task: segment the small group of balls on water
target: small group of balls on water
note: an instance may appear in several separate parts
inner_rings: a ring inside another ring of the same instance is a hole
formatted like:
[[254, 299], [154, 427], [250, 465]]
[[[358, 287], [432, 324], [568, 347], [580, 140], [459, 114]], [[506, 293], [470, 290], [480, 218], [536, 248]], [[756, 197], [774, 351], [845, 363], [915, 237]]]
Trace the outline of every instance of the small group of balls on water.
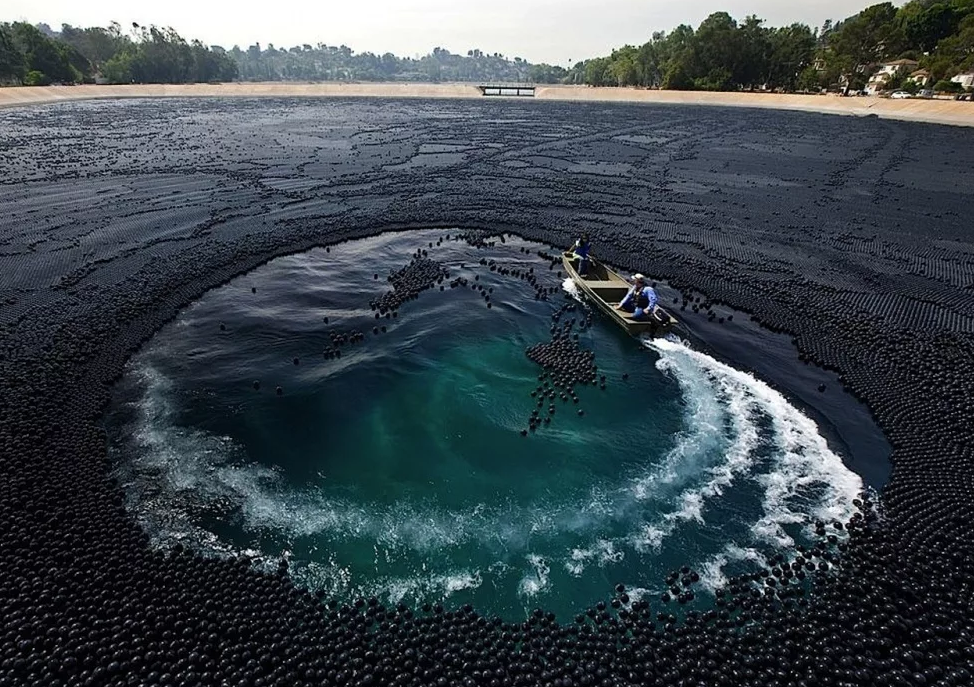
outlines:
[[[462, 277], [458, 277], [450, 281], [448, 285], [450, 289], [465, 288], [469, 286], [473, 291], [479, 292], [486, 305], [487, 309], [492, 309], [493, 305], [491, 297], [494, 291], [494, 287], [486, 287], [479, 283], [479, 275], [475, 275], [472, 283], [468, 278]], [[445, 289], [442, 285], [441, 290]], [[464, 266], [461, 263], [461, 268]]]
[[330, 360], [341, 358], [342, 354], [342, 347], [354, 345], [362, 343], [366, 341], [366, 336], [364, 332], [355, 329], [344, 332], [329, 332], [330, 346], [323, 349], [323, 357]]
[[540, 282], [539, 278], [535, 275], [534, 267], [523, 269], [503, 266], [493, 259], [481, 258], [480, 265], [488, 267], [490, 272], [494, 272], [502, 276], [510, 276], [527, 282], [534, 290], [534, 300], [546, 301], [559, 290], [557, 286], [546, 286]]
[[[533, 345], [526, 350], [527, 357], [544, 369], [538, 376], [539, 385], [529, 394], [536, 400], [537, 408], [531, 411], [528, 428], [519, 431], [524, 436], [551, 422], [556, 412], [556, 401], [559, 397], [564, 404], [571, 400], [576, 406], [580, 400], [574, 388], [579, 385], [599, 385], [604, 391], [606, 387], [606, 376], [599, 374], [594, 352], [580, 347], [579, 333], [592, 325], [592, 314], [590, 310], [579, 317], [572, 317], [561, 323], [562, 315], [575, 313], [579, 306], [574, 303], [565, 303], [552, 314], [551, 340]], [[585, 411], [579, 408], [576, 415], [583, 416]]]

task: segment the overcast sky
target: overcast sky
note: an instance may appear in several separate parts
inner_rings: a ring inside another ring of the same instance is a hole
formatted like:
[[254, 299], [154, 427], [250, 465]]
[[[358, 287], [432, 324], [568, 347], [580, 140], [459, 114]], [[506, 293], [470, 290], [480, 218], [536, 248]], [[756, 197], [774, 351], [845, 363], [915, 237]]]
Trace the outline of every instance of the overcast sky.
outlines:
[[1, 0], [0, 21], [46, 22], [57, 30], [63, 22], [77, 26], [106, 25], [114, 19], [127, 29], [134, 22], [174, 27], [182, 36], [229, 48], [236, 44], [243, 48], [255, 42], [286, 48], [306, 43], [345, 44], [357, 52], [392, 52], [404, 57], [427, 53], [437, 46], [464, 55], [469, 48], [561, 65], [610, 52], [615, 46], [644, 43], [655, 30], [669, 30], [682, 22], [696, 26], [710, 13], [723, 10], [738, 19], [754, 13], [776, 26], [799, 21], [819, 27], [825, 19], [842, 19], [873, 3], [869, 0], [701, 0], [693, 1], [655, 0], [279, 0], [275, 3], [258, 0], [169, 0], [147, 3], [125, 0]]

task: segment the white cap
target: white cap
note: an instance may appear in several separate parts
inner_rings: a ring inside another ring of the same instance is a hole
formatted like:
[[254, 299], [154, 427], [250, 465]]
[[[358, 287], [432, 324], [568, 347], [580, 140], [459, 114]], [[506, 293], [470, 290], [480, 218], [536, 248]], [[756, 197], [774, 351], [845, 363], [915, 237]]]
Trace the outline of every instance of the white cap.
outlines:
[[636, 273], [633, 277], [634, 280], [644, 280], [646, 279], [644, 275], [640, 273]]

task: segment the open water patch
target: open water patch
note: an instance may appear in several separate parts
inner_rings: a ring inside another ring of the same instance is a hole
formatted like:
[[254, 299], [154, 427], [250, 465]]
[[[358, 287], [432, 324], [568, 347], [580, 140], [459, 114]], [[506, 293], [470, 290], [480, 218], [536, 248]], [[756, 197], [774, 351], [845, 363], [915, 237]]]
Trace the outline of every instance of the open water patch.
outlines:
[[[129, 363], [108, 419], [115, 462], [132, 510], [158, 546], [184, 543], [212, 554], [249, 554], [273, 566], [285, 558], [299, 581], [339, 599], [375, 595], [387, 601], [469, 603], [513, 619], [536, 605], [568, 617], [623, 582], [634, 596], [663, 594], [667, 573], [689, 563], [706, 590], [811, 536], [816, 522], [847, 518], [862, 485], [807, 415], [766, 383], [675, 338], [636, 341], [595, 315], [591, 323], [545, 247], [516, 239], [464, 241], [449, 232], [427, 231], [384, 235], [278, 259], [207, 294], [164, 329]], [[550, 407], [537, 401], [543, 371], [525, 355], [526, 348], [551, 339], [554, 313], [577, 320], [578, 346], [593, 353], [606, 386], [577, 386], [578, 402], [553, 394]], [[415, 298], [395, 301], [396, 273], [406, 266], [432, 276]], [[549, 420], [521, 437], [536, 408]]]

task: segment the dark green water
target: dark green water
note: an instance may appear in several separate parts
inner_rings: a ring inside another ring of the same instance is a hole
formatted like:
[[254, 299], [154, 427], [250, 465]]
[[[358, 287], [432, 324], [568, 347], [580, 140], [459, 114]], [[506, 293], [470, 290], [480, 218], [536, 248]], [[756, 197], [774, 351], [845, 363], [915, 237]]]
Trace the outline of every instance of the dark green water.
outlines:
[[[660, 594], [666, 573], [687, 562], [701, 572], [704, 589], [802, 534], [814, 518], [844, 515], [862, 483], [826, 445], [813, 423], [768, 386], [674, 340], [642, 343], [600, 321], [580, 334], [580, 346], [593, 351], [608, 388], [578, 387], [579, 405], [559, 400], [552, 423], [524, 438], [540, 368], [526, 357], [525, 348], [550, 339], [551, 314], [569, 298], [547, 262], [521, 249], [540, 247], [515, 239], [480, 249], [452, 240], [436, 245], [447, 231], [388, 235], [277, 260], [212, 292], [170, 324], [132, 361], [108, 421], [130, 506], [159, 545], [181, 541], [214, 553], [246, 551], [271, 563], [285, 555], [299, 581], [342, 597], [377, 594], [389, 600], [471, 602], [482, 610], [516, 618], [539, 604], [563, 617], [602, 597], [619, 581], [640, 593]], [[384, 276], [408, 263], [418, 248], [470, 283], [452, 290], [447, 281], [402, 306], [396, 318], [377, 321], [368, 303], [390, 289]], [[532, 268], [555, 293], [543, 302], [522, 279], [493, 273], [477, 262], [483, 257], [523, 273]], [[324, 357], [332, 333], [364, 331], [366, 341], [344, 346], [338, 360]], [[492, 289], [490, 310], [472, 284]]]

